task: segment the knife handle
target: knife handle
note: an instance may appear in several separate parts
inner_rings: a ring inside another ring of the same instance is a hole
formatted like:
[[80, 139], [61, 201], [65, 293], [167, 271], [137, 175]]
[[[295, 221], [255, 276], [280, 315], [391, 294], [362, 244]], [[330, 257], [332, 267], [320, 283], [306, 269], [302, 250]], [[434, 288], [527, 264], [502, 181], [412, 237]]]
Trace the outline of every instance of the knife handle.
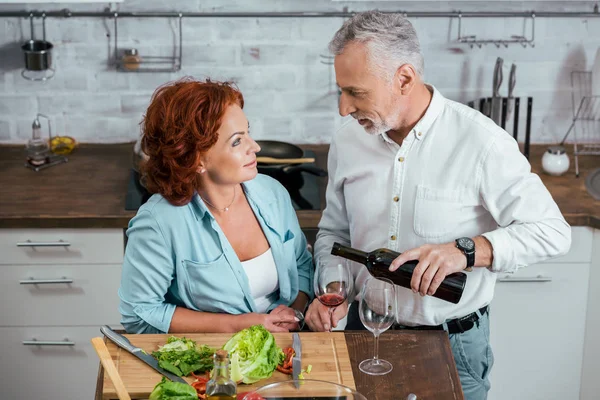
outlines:
[[105, 325], [100, 328], [101, 332], [118, 346], [130, 352], [137, 350], [137, 348], [131, 344], [131, 343], [127, 338], [120, 334], [115, 332], [109, 327], [109, 326]]

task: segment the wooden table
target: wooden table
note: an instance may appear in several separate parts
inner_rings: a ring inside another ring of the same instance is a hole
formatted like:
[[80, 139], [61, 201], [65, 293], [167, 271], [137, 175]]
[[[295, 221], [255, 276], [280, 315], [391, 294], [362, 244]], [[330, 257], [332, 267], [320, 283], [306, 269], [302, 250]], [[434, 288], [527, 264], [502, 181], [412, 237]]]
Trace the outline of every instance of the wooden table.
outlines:
[[[364, 374], [358, 369], [358, 365], [362, 360], [372, 357], [373, 351], [373, 335], [369, 332], [349, 331], [345, 334], [353, 375], [357, 390], [371, 400], [404, 400], [411, 393], [417, 394], [417, 398], [433, 400], [452, 399], [459, 400], [464, 399], [456, 367], [451, 350], [447, 333], [440, 331], [416, 331], [412, 332], [390, 331], [383, 334], [380, 339], [380, 356], [393, 364], [394, 368], [392, 372], [383, 376], [372, 376]], [[103, 371], [100, 367], [96, 390], [96, 400], [102, 399], [103, 383]]]

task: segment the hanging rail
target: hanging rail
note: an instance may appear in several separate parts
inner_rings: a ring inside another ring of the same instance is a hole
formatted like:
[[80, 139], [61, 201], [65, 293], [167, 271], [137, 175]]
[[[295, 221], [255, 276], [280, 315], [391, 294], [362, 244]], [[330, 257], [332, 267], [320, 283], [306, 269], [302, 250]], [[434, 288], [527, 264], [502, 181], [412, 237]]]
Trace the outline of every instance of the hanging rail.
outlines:
[[[117, 11], [119, 18], [129, 17], [138, 18], [177, 18], [181, 16], [185, 18], [329, 18], [334, 17], [347, 18], [359, 13], [351, 11], [317, 12], [179, 12], [175, 11], [169, 12], [154, 12], [150, 11], [138, 12]], [[385, 13], [400, 13], [407, 17], [435, 18], [528, 18], [534, 14], [536, 18], [589, 18], [600, 17], [600, 13], [597, 4], [591, 12], [578, 12], [556, 11], [539, 12], [531, 11], [522, 12], [458, 11], [433, 11], [429, 12], [421, 11], [381, 11]], [[34, 10], [28, 11], [0, 11], [0, 17], [19, 17], [28, 18], [32, 15], [38, 18], [45, 14], [46, 17], [68, 18], [75, 17], [93, 17], [110, 18], [114, 17], [115, 11], [72, 11], [68, 9], [45, 11]]]

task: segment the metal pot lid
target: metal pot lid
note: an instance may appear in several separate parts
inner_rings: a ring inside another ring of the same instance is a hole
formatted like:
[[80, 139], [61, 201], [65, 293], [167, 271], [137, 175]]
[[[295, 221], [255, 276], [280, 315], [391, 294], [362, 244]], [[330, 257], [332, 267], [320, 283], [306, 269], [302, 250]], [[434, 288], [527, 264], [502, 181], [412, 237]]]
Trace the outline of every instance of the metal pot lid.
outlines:
[[566, 153], [566, 151], [565, 147], [561, 146], [550, 146], [547, 151], [548, 153], [556, 155], [561, 155]]

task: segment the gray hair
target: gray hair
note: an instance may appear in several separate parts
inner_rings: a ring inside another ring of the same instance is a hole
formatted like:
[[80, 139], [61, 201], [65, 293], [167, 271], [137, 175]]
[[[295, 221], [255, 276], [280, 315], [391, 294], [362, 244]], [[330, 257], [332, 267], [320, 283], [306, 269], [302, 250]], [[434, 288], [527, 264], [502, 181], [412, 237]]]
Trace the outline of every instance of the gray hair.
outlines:
[[329, 49], [335, 56], [342, 53], [346, 45], [353, 41], [366, 44], [370, 60], [390, 79], [399, 67], [404, 64], [409, 64], [413, 66], [418, 74], [422, 79], [424, 72], [424, 61], [421, 53], [419, 41], [415, 30], [410, 22], [399, 13], [384, 13], [377, 11], [368, 11], [357, 14], [345, 22], [335, 34], [329, 45]]

